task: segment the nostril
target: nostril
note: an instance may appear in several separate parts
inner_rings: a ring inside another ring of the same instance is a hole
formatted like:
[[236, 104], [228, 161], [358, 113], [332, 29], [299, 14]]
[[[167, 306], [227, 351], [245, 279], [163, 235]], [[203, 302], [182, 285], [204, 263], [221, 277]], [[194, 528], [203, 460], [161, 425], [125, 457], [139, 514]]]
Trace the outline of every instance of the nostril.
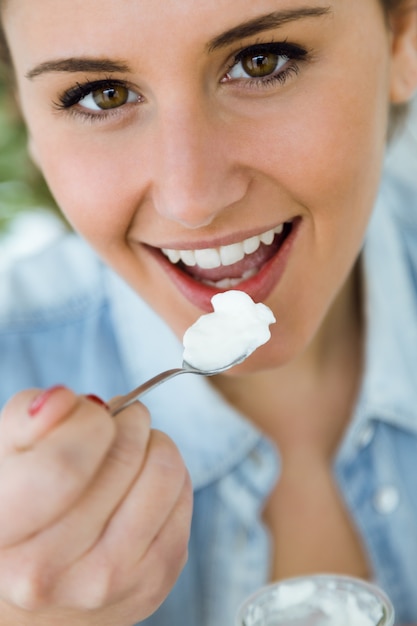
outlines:
[[166, 172], [167, 168], [160, 169], [157, 173], [157, 178], [153, 183], [152, 199], [156, 212], [163, 217], [181, 225], [188, 229], [196, 229], [210, 226], [217, 217], [228, 212], [245, 198], [249, 187], [249, 182], [237, 172], [233, 172], [227, 163], [223, 163], [212, 154], [210, 158], [216, 167], [205, 162], [204, 157], [193, 164], [188, 163], [175, 165], [175, 171]]

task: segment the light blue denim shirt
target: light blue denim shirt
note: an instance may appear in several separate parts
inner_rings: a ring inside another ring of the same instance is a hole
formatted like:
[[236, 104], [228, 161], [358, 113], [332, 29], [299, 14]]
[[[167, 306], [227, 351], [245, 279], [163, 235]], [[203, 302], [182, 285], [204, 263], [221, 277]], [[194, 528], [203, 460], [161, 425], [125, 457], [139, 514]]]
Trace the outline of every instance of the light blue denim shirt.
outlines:
[[[417, 622], [417, 185], [413, 175], [405, 175], [394, 159], [395, 176], [386, 175], [363, 249], [367, 323], [366, 368], [358, 403], [334, 463], [335, 476], [347, 506], [368, 551], [375, 581], [390, 594], [400, 623]], [[95, 393], [105, 398], [125, 392], [161, 370], [179, 365], [183, 348], [162, 321], [74, 235], [68, 236], [35, 257], [18, 263], [0, 277], [0, 406], [16, 391], [31, 386], [47, 387], [56, 383], [65, 383], [80, 393]], [[202, 377], [178, 377], [144, 397], [156, 427], [166, 431], [178, 444], [192, 477], [195, 494], [194, 511], [188, 562], [170, 596], [158, 611], [142, 624], [151, 626], [231, 626], [239, 604], [249, 594], [268, 581], [270, 562], [270, 539], [261, 519], [262, 506], [280, 472], [279, 452], [250, 423], [228, 406]]]

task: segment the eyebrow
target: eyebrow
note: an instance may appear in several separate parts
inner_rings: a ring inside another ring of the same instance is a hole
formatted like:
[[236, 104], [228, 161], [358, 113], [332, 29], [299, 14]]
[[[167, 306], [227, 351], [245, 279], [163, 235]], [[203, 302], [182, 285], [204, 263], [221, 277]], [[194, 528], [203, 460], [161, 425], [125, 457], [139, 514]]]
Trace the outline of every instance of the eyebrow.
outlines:
[[250, 20], [234, 27], [211, 40], [208, 45], [209, 52], [220, 48], [227, 46], [237, 41], [248, 37], [263, 31], [279, 27], [289, 22], [314, 17], [320, 17], [331, 13], [331, 6], [326, 7], [307, 7], [273, 12]]
[[[210, 41], [207, 48], [211, 52], [263, 31], [279, 27], [287, 23], [308, 18], [325, 16], [331, 12], [331, 7], [309, 7], [273, 12], [244, 22], [217, 36]], [[127, 73], [131, 70], [126, 63], [105, 58], [71, 57], [70, 58], [51, 60], [38, 64], [26, 73], [26, 77], [31, 80], [45, 73], [62, 72], [74, 73], [83, 72]]]
[[45, 73], [58, 72], [67, 72], [71, 73], [84, 72], [88, 72], [125, 73], [130, 71], [129, 66], [125, 63], [103, 58], [98, 59], [85, 57], [78, 57], [74, 58], [69, 58], [46, 61], [37, 65], [25, 74], [28, 79], [32, 79]]

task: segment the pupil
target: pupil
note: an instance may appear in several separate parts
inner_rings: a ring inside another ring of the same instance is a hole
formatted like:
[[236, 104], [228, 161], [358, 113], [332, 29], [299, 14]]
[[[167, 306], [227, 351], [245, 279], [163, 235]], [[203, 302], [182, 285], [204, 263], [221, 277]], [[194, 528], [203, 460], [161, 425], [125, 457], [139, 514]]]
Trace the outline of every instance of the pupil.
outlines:
[[128, 98], [128, 90], [120, 86], [113, 87], [109, 87], [95, 91], [93, 96], [96, 103], [100, 108], [104, 109], [108, 109], [115, 108], [124, 104], [125, 104]]
[[277, 65], [278, 59], [277, 55], [271, 54], [259, 54], [248, 58], [244, 63], [245, 71], [250, 75], [256, 77], [260, 77], [265, 76], [271, 74], [275, 70]]
[[257, 56], [259, 57], [254, 57], [254, 65], [259, 68], [260, 67], [261, 67], [267, 63], [267, 59], [266, 58], [262, 56]]

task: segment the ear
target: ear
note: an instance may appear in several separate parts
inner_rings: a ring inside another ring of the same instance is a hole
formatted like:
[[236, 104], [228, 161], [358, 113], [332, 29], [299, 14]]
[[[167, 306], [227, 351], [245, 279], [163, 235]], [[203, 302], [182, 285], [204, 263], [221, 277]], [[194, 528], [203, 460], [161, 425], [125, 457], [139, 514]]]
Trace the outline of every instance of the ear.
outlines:
[[409, 0], [402, 3], [401, 8], [392, 11], [389, 19], [392, 35], [392, 61], [390, 90], [391, 102], [394, 104], [401, 104], [410, 100], [417, 89], [417, 4], [416, 0]]

